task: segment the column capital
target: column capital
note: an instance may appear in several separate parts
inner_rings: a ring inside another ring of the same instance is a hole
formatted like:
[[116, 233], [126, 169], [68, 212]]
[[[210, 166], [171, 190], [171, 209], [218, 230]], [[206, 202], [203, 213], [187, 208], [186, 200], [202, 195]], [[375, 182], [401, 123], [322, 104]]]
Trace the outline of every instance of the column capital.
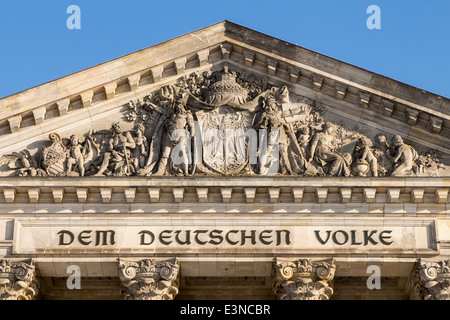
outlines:
[[319, 260], [305, 259], [289, 260], [275, 259], [274, 268], [275, 279], [274, 288], [274, 292], [277, 296], [279, 300], [329, 300], [333, 292], [332, 285], [332, 281], [334, 277], [336, 267], [334, 259], [329, 259]]
[[419, 259], [413, 269], [409, 281], [407, 289], [411, 300], [450, 300], [450, 258], [446, 260], [434, 261]]
[[159, 261], [152, 259], [145, 259], [137, 261], [118, 259], [119, 265], [119, 277], [122, 283], [121, 292], [124, 296], [125, 300], [173, 300], [178, 293], [179, 281], [179, 263], [175, 257], [174, 259]]
[[36, 272], [34, 264], [31, 260], [25, 261], [17, 261], [19, 262], [4, 259], [0, 259], [0, 300], [31, 300], [35, 299], [39, 292], [39, 284], [36, 278]]

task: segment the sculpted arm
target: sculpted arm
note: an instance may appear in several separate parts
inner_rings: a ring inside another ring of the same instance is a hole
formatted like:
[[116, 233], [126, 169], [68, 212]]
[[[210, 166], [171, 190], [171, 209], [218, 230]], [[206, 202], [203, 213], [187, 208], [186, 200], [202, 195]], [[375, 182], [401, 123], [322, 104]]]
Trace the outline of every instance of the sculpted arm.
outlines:
[[310, 157], [308, 161], [309, 162], [313, 160], [314, 158], [315, 153], [319, 138], [320, 137], [316, 134], [313, 138], [311, 142], [310, 149]]
[[165, 109], [150, 102], [147, 102], [147, 106], [151, 109], [158, 112], [159, 113], [164, 115], [169, 116], [169, 114]]
[[187, 116], [187, 124], [190, 130], [190, 133], [193, 138], [195, 135], [195, 122], [192, 114], [189, 112]]
[[133, 149], [136, 148], [136, 143], [130, 132], [127, 132], [126, 135], [127, 140], [124, 145], [124, 147]]

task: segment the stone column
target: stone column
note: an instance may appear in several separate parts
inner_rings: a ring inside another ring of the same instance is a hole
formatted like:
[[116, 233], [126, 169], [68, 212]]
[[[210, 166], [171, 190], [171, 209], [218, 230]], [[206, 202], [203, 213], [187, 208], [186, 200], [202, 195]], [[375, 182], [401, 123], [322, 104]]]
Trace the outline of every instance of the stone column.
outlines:
[[274, 287], [274, 292], [279, 300], [329, 300], [333, 293], [332, 284], [336, 267], [333, 258], [323, 260], [302, 259], [294, 260], [287, 260], [275, 259], [274, 268], [274, 274], [275, 278]]
[[119, 277], [122, 283], [121, 292], [124, 296], [124, 300], [173, 300], [178, 293], [179, 283], [179, 263], [176, 258], [163, 261], [157, 261], [153, 259], [146, 259], [135, 261], [119, 259]]
[[450, 300], [450, 260], [433, 261], [422, 259], [419, 260], [414, 267], [408, 282], [407, 289], [410, 299], [415, 300]]
[[35, 299], [39, 292], [39, 284], [36, 278], [36, 271], [32, 260], [16, 262], [10, 260], [0, 259], [0, 300], [31, 300]]

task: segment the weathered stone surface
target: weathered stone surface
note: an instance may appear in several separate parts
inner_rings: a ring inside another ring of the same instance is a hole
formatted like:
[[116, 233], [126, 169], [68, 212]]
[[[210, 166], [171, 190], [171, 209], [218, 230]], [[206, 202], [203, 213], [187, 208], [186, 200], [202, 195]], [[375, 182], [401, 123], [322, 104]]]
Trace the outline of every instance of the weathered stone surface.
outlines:
[[173, 300], [178, 293], [179, 281], [179, 265], [176, 259], [171, 260], [159, 261], [152, 259], [147, 259], [136, 261], [132, 261], [119, 259], [119, 277], [122, 282], [121, 292], [126, 300]]
[[[0, 132], [0, 205], [0, 258], [37, 257], [36, 268], [45, 279], [44, 297], [92, 297], [118, 297], [117, 257], [131, 257], [120, 262], [120, 286], [127, 299], [174, 299], [181, 282], [188, 288], [180, 297], [271, 298], [271, 267], [278, 276], [274, 290], [279, 299], [330, 299], [334, 281], [340, 282], [337, 299], [351, 295], [362, 297], [402, 297], [404, 282], [417, 258], [421, 260], [413, 298], [440, 299], [448, 297], [448, 257], [450, 253], [450, 208], [448, 195], [450, 170], [449, 100], [226, 21], [0, 100], [0, 119], [4, 124]], [[67, 266], [74, 264], [81, 268], [83, 291], [69, 293], [66, 288]], [[383, 291], [371, 293], [365, 286], [368, 266], [381, 266]], [[20, 292], [21, 288], [34, 288], [34, 282], [8, 292], [27, 298], [36, 296], [32, 291]], [[305, 257], [297, 260], [280, 260], [273, 266], [273, 257]], [[177, 260], [163, 261], [166, 256], [181, 257]]]
[[415, 300], [450, 300], [450, 259], [438, 261], [427, 260], [425, 259], [420, 259], [414, 268], [410, 277], [407, 289], [409, 292], [410, 299]]
[[289, 261], [283, 261], [280, 259], [275, 259], [274, 272], [275, 277], [274, 288], [274, 292], [279, 300], [329, 300], [333, 292], [331, 284], [335, 273], [336, 266], [333, 259], [323, 260], [301, 259]]
[[33, 262], [29, 261], [13, 261], [4, 259], [0, 259], [0, 300], [31, 300], [35, 299], [39, 292], [39, 284], [37, 280], [35, 267]]

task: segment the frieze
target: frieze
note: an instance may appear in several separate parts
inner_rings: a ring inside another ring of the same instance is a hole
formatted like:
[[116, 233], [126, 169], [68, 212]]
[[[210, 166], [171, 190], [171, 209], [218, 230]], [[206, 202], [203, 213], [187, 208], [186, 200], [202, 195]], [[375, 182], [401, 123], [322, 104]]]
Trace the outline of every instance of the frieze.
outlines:
[[388, 252], [400, 254], [436, 253], [438, 249], [434, 221], [413, 221], [400, 224], [392, 220], [386, 220], [384, 225], [380, 226], [375, 224], [362, 226], [357, 220], [331, 224], [324, 220], [316, 219], [312, 222], [307, 219], [254, 219], [250, 221], [243, 219], [201, 219], [197, 216], [189, 219], [161, 218], [128, 218], [126, 225], [121, 218], [98, 219], [95, 226], [90, 226], [88, 220], [82, 219], [76, 222], [53, 218], [50, 227], [48, 219], [15, 220], [15, 226], [13, 248], [14, 254], [30, 254], [44, 250], [49, 254], [61, 254], [71, 252], [82, 252], [88, 254], [95, 254], [100, 252], [119, 253], [131, 252], [135, 253], [151, 251], [155, 253], [172, 253], [183, 252], [187, 249], [192, 253], [232, 252], [238, 254], [252, 252], [263, 254], [300, 252], [305, 253], [316, 252], [349, 252], [360, 254]]
[[198, 72], [181, 78], [176, 84], [165, 86], [137, 101], [130, 101], [124, 119], [133, 125], [133, 130], [123, 131], [120, 121], [112, 123], [110, 129], [98, 131], [91, 130], [82, 136], [61, 137], [55, 132], [49, 136], [50, 145], [45, 146], [33, 156], [28, 149], [5, 155], [0, 159], [0, 165], [5, 166], [17, 176], [160, 176], [223, 175], [227, 176], [260, 175], [325, 176], [333, 177], [438, 176], [445, 175], [447, 168], [437, 151], [431, 150], [419, 152], [399, 135], [394, 135], [390, 140], [382, 133], [370, 138], [356, 128], [349, 130], [341, 123], [325, 121], [324, 114], [327, 108], [321, 102], [290, 94], [288, 87], [276, 87], [270, 84], [267, 78], [254, 76], [242, 70], [225, 67], [217, 71]]

